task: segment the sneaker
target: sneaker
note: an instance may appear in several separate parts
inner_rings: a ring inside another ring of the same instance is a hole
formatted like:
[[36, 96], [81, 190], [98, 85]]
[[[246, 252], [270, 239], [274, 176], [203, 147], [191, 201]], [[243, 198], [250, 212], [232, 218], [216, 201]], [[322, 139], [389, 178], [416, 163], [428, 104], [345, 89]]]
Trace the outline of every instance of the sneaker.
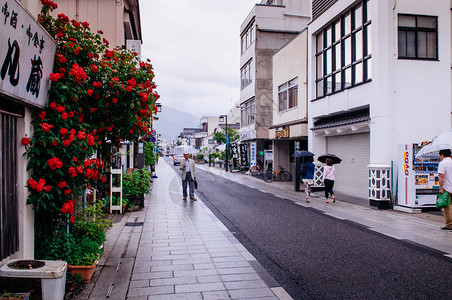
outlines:
[[442, 230], [452, 230], [452, 228], [446, 227], [441, 227]]
[[197, 201], [198, 200], [194, 197], [189, 198], [193, 201]]

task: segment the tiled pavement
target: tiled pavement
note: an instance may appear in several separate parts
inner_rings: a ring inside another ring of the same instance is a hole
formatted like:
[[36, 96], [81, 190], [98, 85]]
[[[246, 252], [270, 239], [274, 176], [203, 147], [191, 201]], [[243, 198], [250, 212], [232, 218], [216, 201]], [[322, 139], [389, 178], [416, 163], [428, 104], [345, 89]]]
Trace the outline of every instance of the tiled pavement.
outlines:
[[[158, 178], [154, 180], [152, 191], [145, 201], [145, 210], [126, 213], [122, 219], [118, 219], [113, 228], [109, 231], [104, 253], [91, 282], [77, 299], [292, 299], [241, 244], [235, 238], [201, 201], [182, 201], [180, 178], [162, 158], [156, 169]], [[405, 240], [435, 249], [442, 252], [447, 256], [452, 257], [452, 232], [441, 231], [442, 217], [428, 214], [409, 214], [391, 210], [379, 210], [368, 206], [348, 203], [345, 196], [338, 196], [338, 201], [334, 204], [325, 204], [320, 196], [314, 196], [309, 203], [304, 202], [304, 193], [294, 192], [293, 183], [266, 183], [254, 177], [241, 174], [227, 173], [218, 168], [210, 168], [206, 165], [198, 165], [198, 168], [220, 175], [226, 178], [293, 201], [299, 205], [312, 207], [336, 218], [352, 221], [366, 226], [370, 229], [395, 238]]]
[[200, 200], [196, 201], [182, 201], [179, 175], [167, 164], [162, 159], [155, 170], [158, 178], [154, 180], [151, 194], [145, 201], [145, 210], [127, 213], [123, 219], [115, 224], [109, 233], [104, 253], [92, 281], [77, 299], [106, 299], [107, 293], [110, 299], [233, 299], [292, 299]]

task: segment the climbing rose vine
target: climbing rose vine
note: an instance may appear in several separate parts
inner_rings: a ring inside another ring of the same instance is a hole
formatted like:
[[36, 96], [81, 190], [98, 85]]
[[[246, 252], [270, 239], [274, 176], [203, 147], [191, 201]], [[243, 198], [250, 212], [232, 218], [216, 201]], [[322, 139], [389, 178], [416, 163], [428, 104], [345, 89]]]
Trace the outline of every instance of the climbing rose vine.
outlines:
[[[32, 123], [34, 131], [32, 137], [24, 137], [20, 140], [25, 147], [29, 170], [31, 175], [28, 181], [29, 194], [28, 203], [34, 205], [37, 223], [41, 223], [37, 230], [37, 236], [54, 231], [56, 227], [74, 222], [74, 203], [88, 185], [99, 185], [106, 182], [106, 165], [113, 150], [120, 146], [121, 139], [134, 141], [147, 134], [150, 119], [155, 111], [155, 102], [159, 97], [155, 91], [154, 74], [150, 61], [144, 62], [139, 60], [136, 53], [118, 49], [108, 49], [108, 42], [101, 37], [101, 32], [91, 33], [88, 23], [71, 20], [63, 14], [58, 14], [55, 19], [50, 13], [58, 7], [56, 3], [46, 0], [42, 0], [42, 9], [38, 19], [41, 24], [53, 37], [57, 44], [54, 69], [49, 77], [52, 82], [49, 94], [49, 105], [35, 113]], [[98, 158], [92, 158], [96, 152]]]

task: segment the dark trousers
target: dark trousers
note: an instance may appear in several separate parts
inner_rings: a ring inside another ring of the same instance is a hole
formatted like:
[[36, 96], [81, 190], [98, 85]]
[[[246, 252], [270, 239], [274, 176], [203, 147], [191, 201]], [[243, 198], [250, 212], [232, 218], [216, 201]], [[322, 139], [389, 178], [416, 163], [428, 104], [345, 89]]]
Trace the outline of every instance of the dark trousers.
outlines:
[[184, 197], [186, 198], [187, 196], [187, 182], [189, 187], [189, 192], [190, 198], [193, 198], [194, 196], [194, 181], [192, 177], [191, 176], [191, 172], [187, 172], [186, 175], [186, 179], [184, 180], [182, 180], [183, 196]]
[[325, 190], [325, 198], [328, 198], [329, 194], [334, 195], [333, 189], [334, 183], [334, 181], [332, 180], [326, 179], [324, 180]]

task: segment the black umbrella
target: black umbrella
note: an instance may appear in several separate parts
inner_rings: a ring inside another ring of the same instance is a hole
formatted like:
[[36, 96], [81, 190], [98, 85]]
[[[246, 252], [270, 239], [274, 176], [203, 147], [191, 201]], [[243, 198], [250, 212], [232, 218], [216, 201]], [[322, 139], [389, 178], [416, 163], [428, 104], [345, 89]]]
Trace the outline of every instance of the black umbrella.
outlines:
[[301, 150], [297, 151], [291, 156], [298, 157], [312, 157], [316, 155], [306, 150], [303, 150], [299, 151]]
[[339, 163], [343, 160], [333, 154], [323, 154], [318, 157], [318, 161], [325, 163], [325, 162], [327, 158], [331, 158], [333, 162], [333, 164], [341, 164]]

